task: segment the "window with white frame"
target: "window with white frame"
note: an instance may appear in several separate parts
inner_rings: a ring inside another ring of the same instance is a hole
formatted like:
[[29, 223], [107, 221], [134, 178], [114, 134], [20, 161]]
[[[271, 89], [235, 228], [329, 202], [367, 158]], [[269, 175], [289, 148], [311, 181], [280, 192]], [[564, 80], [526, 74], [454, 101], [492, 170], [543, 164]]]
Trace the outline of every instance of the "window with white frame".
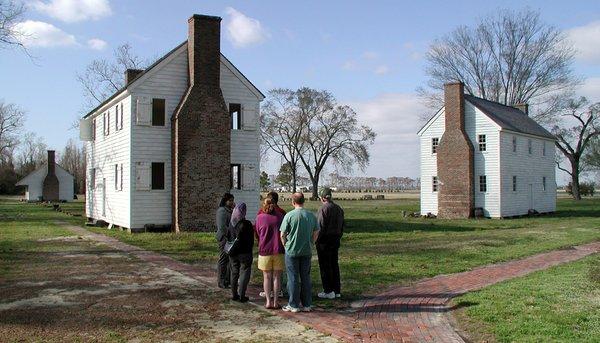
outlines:
[[546, 156], [546, 142], [543, 142], [542, 151], [542, 156]]
[[433, 138], [432, 139], [431, 148], [432, 154], [436, 154], [437, 153], [437, 149], [439, 145], [439, 138], [437, 137]]
[[531, 154], [532, 154], [532, 140], [530, 139], [528, 139], [528, 153]]
[[487, 192], [487, 179], [486, 175], [480, 175], [479, 178], [479, 191], [482, 192]]
[[231, 120], [231, 129], [234, 130], [239, 130], [241, 129], [242, 121], [242, 109], [241, 104], [235, 103], [230, 103], [229, 106], [229, 112]]
[[438, 191], [439, 183], [438, 178], [437, 176], [433, 176], [432, 179], [432, 190], [433, 192], [437, 192]]
[[512, 191], [515, 192], [517, 191], [517, 176], [512, 176]]
[[151, 162], [151, 190], [161, 190], [165, 189], [165, 163], [161, 162]]
[[119, 115], [120, 113], [120, 117], [119, 124], [120, 122], [119, 130], [123, 129], [123, 103], [120, 103], [120, 110]]
[[478, 135], [478, 141], [479, 151], [486, 151], [487, 148], [486, 143], [486, 135], [484, 134], [480, 134], [482, 135]]
[[546, 191], [547, 187], [546, 186], [546, 177], [544, 177], [546, 176], [542, 177], [542, 190], [545, 191]]
[[97, 126], [96, 122], [96, 118], [94, 118], [92, 122], [92, 141], [95, 141], [96, 139], [96, 130]]
[[165, 99], [157, 98], [153, 98], [152, 101], [152, 126], [165, 126], [165, 116], [166, 112]]
[[516, 153], [517, 151], [517, 138], [518, 137], [514, 136], [512, 138], [512, 149], [513, 153]]
[[118, 190], [119, 182], [119, 175], [118, 164], [115, 164], [114, 167], [114, 184], [115, 190]]
[[241, 189], [241, 165], [239, 164], [232, 164], [231, 167], [231, 189]]
[[95, 188], [96, 180], [96, 170], [95, 168], [91, 168], [90, 171], [90, 188], [93, 189]]
[[119, 107], [117, 104], [115, 107], [115, 132], [119, 130]]

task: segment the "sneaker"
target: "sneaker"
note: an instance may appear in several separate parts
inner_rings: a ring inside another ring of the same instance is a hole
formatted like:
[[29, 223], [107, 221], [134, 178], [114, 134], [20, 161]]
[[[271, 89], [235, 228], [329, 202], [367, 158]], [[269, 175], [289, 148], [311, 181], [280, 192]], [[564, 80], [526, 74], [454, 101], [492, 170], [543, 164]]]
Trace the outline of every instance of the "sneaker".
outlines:
[[300, 311], [300, 309], [299, 308], [291, 307], [289, 304], [285, 306], [282, 309], [283, 311], [288, 312], [296, 313]]
[[[259, 296], [264, 298], [266, 294], [264, 291], [261, 291], [259, 294]], [[279, 297], [283, 297], [283, 291], [280, 290], [278, 295]], [[272, 292], [271, 295], [272, 297]]]
[[310, 307], [304, 307], [300, 310], [303, 312], [310, 312], [312, 311], [312, 307], [308, 306]]
[[319, 298], [328, 299], [334, 299], [336, 296], [335, 292], [332, 291], [332, 292], [327, 293], [323, 292], [319, 292], [318, 295]]
[[341, 294], [340, 293], [336, 293], [335, 296], [337, 298], [341, 298]]

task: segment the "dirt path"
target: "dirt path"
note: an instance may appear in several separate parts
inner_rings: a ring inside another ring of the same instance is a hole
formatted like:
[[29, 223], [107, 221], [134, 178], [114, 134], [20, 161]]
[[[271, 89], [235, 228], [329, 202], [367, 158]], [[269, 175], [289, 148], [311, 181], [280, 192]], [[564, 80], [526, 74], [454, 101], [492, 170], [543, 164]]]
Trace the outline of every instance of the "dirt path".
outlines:
[[158, 342], [193, 342], [202, 341], [225, 342], [245, 341], [260, 342], [333, 342], [333, 338], [297, 323], [258, 309], [252, 305], [229, 302], [224, 293], [206, 285], [203, 280], [171, 268], [163, 263], [141, 259], [137, 255], [144, 255], [143, 251], [134, 252], [105, 244], [96, 235], [77, 227], [68, 227], [74, 230], [75, 236], [40, 240], [32, 251], [15, 251], [16, 263], [25, 267], [11, 273], [0, 281], [0, 342], [22, 341], [67, 342], [71, 341]]
[[[317, 309], [311, 313], [293, 314], [279, 311], [275, 313], [280, 317], [294, 320], [322, 332], [345, 341], [369, 342], [463, 342], [462, 338], [456, 333], [447, 314], [453, 309], [448, 306], [450, 299], [458, 295], [563, 263], [574, 261], [594, 253], [600, 252], [600, 241], [565, 249], [557, 250], [528, 257], [523, 259], [477, 268], [468, 272], [439, 276], [419, 282], [409, 287], [393, 287], [373, 298], [355, 302], [351, 308], [345, 311], [329, 312]], [[143, 260], [205, 282], [207, 289], [214, 287], [214, 273], [212, 269], [200, 266], [192, 266], [153, 252], [145, 251], [107, 236], [90, 233], [81, 227], [67, 226], [72, 231], [83, 235], [87, 234], [94, 239], [116, 249], [126, 251]], [[254, 287], [251, 294], [257, 294], [259, 290]], [[262, 303], [262, 299], [250, 298], [258, 303]]]

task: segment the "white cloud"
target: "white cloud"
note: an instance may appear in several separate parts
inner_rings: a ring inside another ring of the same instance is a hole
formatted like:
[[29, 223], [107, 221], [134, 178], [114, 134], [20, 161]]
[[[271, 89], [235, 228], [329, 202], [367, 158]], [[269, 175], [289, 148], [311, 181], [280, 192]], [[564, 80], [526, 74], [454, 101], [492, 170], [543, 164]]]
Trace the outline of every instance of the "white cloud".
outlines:
[[87, 44], [89, 48], [95, 50], [100, 50], [98, 51], [105, 49], [107, 46], [108, 45], [106, 41], [96, 38], [92, 38], [94, 39], [89, 39], [87, 42]]
[[85, 20], [98, 20], [104, 17], [112, 15], [112, 11], [108, 0], [51, 0], [49, 1], [36, 1], [32, 3], [33, 8], [52, 17], [68, 23], [84, 21]]
[[590, 102], [600, 102], [600, 77], [592, 77], [586, 79], [576, 94], [587, 97]]
[[379, 54], [375, 52], [371, 51], [365, 51], [362, 56], [364, 59], [369, 60], [373, 60], [378, 58]]
[[240, 48], [261, 43], [269, 38], [270, 34], [264, 29], [258, 20], [247, 16], [231, 7], [227, 7], [226, 12], [229, 17], [226, 26], [227, 37], [232, 43], [236, 47]]
[[389, 73], [390, 72], [390, 68], [386, 65], [380, 65], [375, 68], [374, 73], [377, 75], [384, 75]]
[[354, 70], [358, 67], [357, 66], [356, 62], [352, 60], [348, 60], [342, 64], [342, 69], [347, 70]]
[[381, 177], [394, 176], [402, 176], [419, 177], [419, 142], [417, 134], [423, 123], [419, 118], [424, 114], [434, 114], [432, 110], [424, 106], [416, 94], [400, 93], [381, 94], [370, 100], [347, 103], [356, 110], [359, 116], [359, 121], [368, 125], [377, 133], [375, 142], [371, 149], [371, 162], [366, 171], [366, 175]]
[[32, 47], [44, 47], [65, 46], [76, 45], [77, 43], [75, 37], [48, 23], [38, 21], [26, 20], [28, 21], [18, 23], [15, 25], [15, 29], [22, 34], [22, 41], [24, 45]]
[[588, 63], [600, 64], [600, 49], [598, 48], [600, 45], [600, 21], [595, 21], [583, 26], [573, 28], [567, 31], [568, 37], [572, 41], [577, 52], [577, 58]]

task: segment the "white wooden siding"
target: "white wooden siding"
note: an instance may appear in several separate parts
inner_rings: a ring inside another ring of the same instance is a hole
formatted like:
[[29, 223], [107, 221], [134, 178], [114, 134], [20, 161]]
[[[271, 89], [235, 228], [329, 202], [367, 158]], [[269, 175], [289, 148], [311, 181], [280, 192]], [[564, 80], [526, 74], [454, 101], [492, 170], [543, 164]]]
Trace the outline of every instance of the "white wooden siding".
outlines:
[[[483, 113], [469, 102], [465, 100], [465, 130], [472, 143], [474, 150], [474, 206], [483, 208], [485, 217], [500, 217], [500, 184], [499, 149], [500, 140], [499, 135], [499, 127]], [[478, 135], [486, 135], [486, 152], [479, 151]], [[486, 175], [487, 192], [480, 192], [479, 175]]]
[[441, 138], [445, 130], [445, 112], [442, 110], [439, 116], [430, 123], [428, 128], [421, 133], [420, 140], [421, 172], [420, 170], [421, 184], [420, 196], [421, 214], [424, 215], [430, 213], [438, 215], [438, 192], [433, 192], [432, 185], [432, 180], [433, 176], [437, 176], [437, 154], [433, 154], [431, 147], [432, 138]]
[[[554, 155], [555, 157], [555, 148], [554, 141], [512, 132], [502, 131], [500, 135], [502, 148], [500, 157], [502, 172], [502, 203], [501, 216], [506, 217], [526, 214], [530, 208], [542, 213], [556, 211], [556, 187]], [[517, 191], [512, 190], [512, 176], [517, 176]], [[517, 151], [513, 153], [512, 142], [515, 136], [517, 140]], [[528, 153], [528, 142], [531, 138], [532, 144], [532, 154]], [[543, 190], [542, 180], [546, 176], [546, 191]], [[546, 156], [543, 155], [543, 145], [545, 141], [546, 147]], [[530, 184], [532, 193], [530, 194]]]
[[[95, 219], [101, 219], [109, 223], [129, 228], [131, 223], [130, 218], [130, 188], [131, 162], [130, 158], [131, 138], [130, 132], [131, 126], [131, 97], [126, 93], [122, 96], [118, 96], [88, 119], [96, 118], [95, 141], [85, 141], [86, 153], [86, 216]], [[123, 117], [122, 129], [115, 130], [116, 116], [115, 105], [123, 103]], [[119, 164], [119, 178], [120, 176], [120, 165], [123, 165], [122, 190], [115, 189], [115, 164]], [[103, 115], [110, 110], [110, 132], [108, 136], [104, 136]], [[93, 185], [91, 171], [93, 167], [95, 171], [95, 183]], [[103, 215], [103, 197], [105, 201], [105, 210]], [[106, 179], [106, 184], [102, 188], [102, 181]], [[102, 194], [103, 188], [106, 193], [104, 198]]]

